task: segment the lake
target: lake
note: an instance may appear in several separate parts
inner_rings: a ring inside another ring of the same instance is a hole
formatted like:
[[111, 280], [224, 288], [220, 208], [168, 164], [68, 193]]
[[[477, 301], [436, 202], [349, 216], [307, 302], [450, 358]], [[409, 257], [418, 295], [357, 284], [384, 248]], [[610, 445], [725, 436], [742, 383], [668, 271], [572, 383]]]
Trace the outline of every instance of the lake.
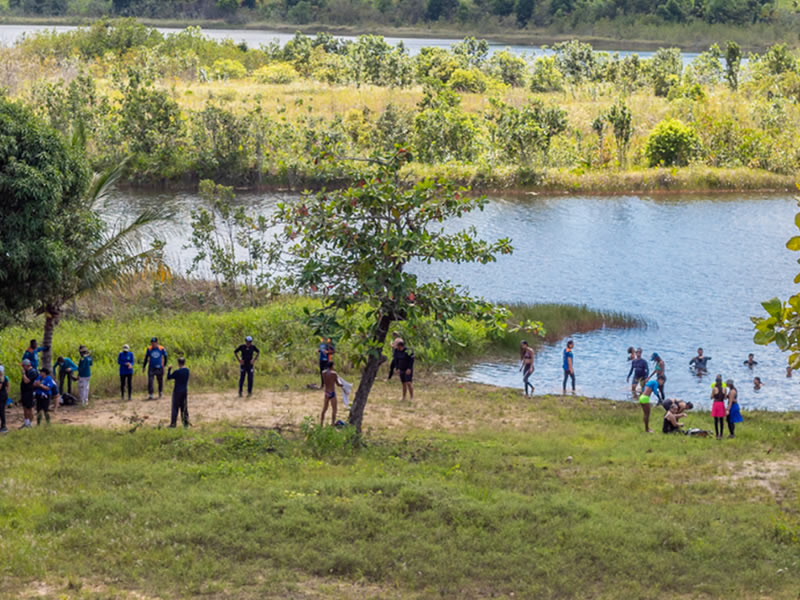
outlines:
[[[786, 357], [774, 347], [754, 346], [749, 316], [763, 314], [759, 303], [774, 296], [786, 297], [797, 289], [792, 282], [797, 271], [796, 254], [785, 249], [785, 241], [794, 234], [793, 217], [798, 208], [791, 195], [727, 195], [576, 197], [493, 197], [486, 210], [447, 224], [448, 229], [473, 224], [482, 238], [512, 237], [516, 251], [490, 265], [417, 265], [412, 268], [423, 279], [447, 278], [492, 301], [583, 303], [595, 308], [633, 313], [644, 318], [650, 327], [631, 331], [603, 330], [574, 336], [576, 373], [579, 393], [628, 401], [626, 347], [643, 347], [647, 358], [655, 351], [666, 360], [667, 395], [693, 401], [696, 405], [709, 406], [710, 385], [716, 372], [737, 382], [743, 407], [776, 410], [800, 410], [800, 376], [785, 378]], [[168, 260], [179, 270], [187, 268], [192, 255], [182, 248], [189, 234], [188, 213], [200, 200], [191, 193], [120, 192], [112, 203], [115, 213], [124, 212], [127, 206], [167, 203], [185, 217], [166, 233]], [[517, 356], [510, 355], [463, 368], [468, 380], [522, 389]], [[561, 391], [561, 343], [539, 349], [534, 377], [537, 394]], [[270, 213], [281, 194], [241, 194], [238, 199], [263, 214]], [[710, 375], [701, 379], [690, 372], [688, 363], [699, 346], [710, 356]], [[742, 365], [749, 352], [755, 353], [758, 366], [752, 370]], [[766, 384], [759, 392], [753, 391], [752, 380], [757, 374]]]
[[[220, 41], [226, 39], [230, 39], [237, 43], [243, 42], [253, 49], [277, 40], [283, 47], [295, 34], [265, 30], [239, 29], [206, 29], [202, 31], [208, 38]], [[11, 45], [26, 34], [30, 35], [42, 30], [53, 30], [63, 32], [75, 29], [74, 26], [27, 25], [0, 25], [0, 45]], [[394, 37], [386, 36], [385, 40], [392, 46], [402, 42], [406, 47], [411, 55], [416, 55], [424, 47], [434, 47], [449, 48], [459, 40], [444, 38]], [[489, 43], [490, 54], [507, 48], [516, 54], [532, 57], [550, 54], [539, 46], [530, 45]], [[637, 53], [641, 58], [648, 58], [655, 54], [651, 51], [638, 51], [618, 50], [621, 56]], [[699, 55], [695, 52], [684, 52], [682, 56], [685, 65]], [[176, 33], [182, 30], [175, 28], [165, 28], [161, 27], [157, 30], [165, 34]], [[357, 36], [337, 35], [336, 39], [355, 40]]]

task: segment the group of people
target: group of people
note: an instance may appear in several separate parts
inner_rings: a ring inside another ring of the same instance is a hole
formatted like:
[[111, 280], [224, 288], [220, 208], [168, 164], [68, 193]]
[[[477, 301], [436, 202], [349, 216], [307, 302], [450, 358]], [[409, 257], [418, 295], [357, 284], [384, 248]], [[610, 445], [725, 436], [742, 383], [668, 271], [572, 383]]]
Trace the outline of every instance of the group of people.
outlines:
[[[684, 424], [680, 422], [693, 407], [693, 403], [665, 397], [665, 385], [667, 380], [665, 360], [655, 351], [650, 355], [651, 366], [643, 357], [643, 349], [630, 347], [627, 352], [630, 366], [626, 381], [630, 382], [632, 396], [642, 407], [644, 430], [649, 433], [654, 432], [650, 427], [651, 408], [653, 399], [665, 410], [662, 426], [663, 433], [681, 432]], [[721, 375], [717, 374], [711, 396], [716, 439], [723, 439], [726, 424], [730, 438], [735, 437], [736, 424], [743, 422], [738, 399], [738, 392], [732, 379], [724, 381]], [[534, 386], [530, 379], [534, 371], [534, 350], [526, 341], [521, 341], [520, 346], [520, 370], [523, 375], [524, 392], [526, 397], [532, 395]], [[574, 340], [568, 340], [562, 352], [562, 366], [563, 372], [562, 393], [567, 394], [567, 385], [571, 382], [571, 390], [575, 393]], [[689, 366], [698, 376], [707, 373], [711, 357], [705, 354], [703, 348], [698, 348], [696, 356], [689, 361]], [[751, 368], [758, 364], [752, 353], [743, 363]], [[754, 380], [754, 390], [763, 385], [757, 376]], [[787, 367], [787, 377], [791, 377], [791, 369]]]

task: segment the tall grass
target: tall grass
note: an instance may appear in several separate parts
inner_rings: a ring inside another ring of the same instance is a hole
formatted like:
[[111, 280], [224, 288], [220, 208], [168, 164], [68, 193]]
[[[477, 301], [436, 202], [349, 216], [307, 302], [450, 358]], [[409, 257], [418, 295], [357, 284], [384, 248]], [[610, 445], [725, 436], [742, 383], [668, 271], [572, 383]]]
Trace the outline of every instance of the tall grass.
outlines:
[[[236, 378], [239, 371], [233, 352], [247, 334], [253, 336], [261, 352], [258, 375], [268, 379], [289, 373], [313, 373], [318, 367], [316, 352], [319, 342], [304, 320], [304, 310], [319, 307], [318, 301], [307, 297], [285, 297], [256, 308], [151, 312], [125, 303], [120, 297], [117, 311], [95, 320], [67, 318], [57, 326], [52, 353], [77, 358], [78, 345], [87, 344], [93, 355], [92, 387], [95, 393], [104, 395], [118, 392], [118, 366], [116, 360], [123, 344], [129, 344], [140, 365], [150, 338], [156, 336], [170, 354], [173, 366], [177, 356], [184, 355], [192, 372], [193, 386], [213, 387]], [[482, 323], [457, 317], [451, 324], [453, 329], [450, 340], [443, 341], [437, 337], [430, 322], [412, 330], [399, 321], [394, 327], [415, 351], [421, 367], [437, 366], [476, 357], [499, 347], [508, 348], [519, 345], [519, 336], [513, 333], [498, 339]], [[635, 317], [591, 310], [584, 306], [542, 305], [520, 305], [512, 306], [516, 320], [533, 319], [543, 321], [551, 340], [579, 331], [587, 331], [600, 327], [631, 327], [641, 325]], [[14, 383], [19, 379], [17, 367], [29, 340], [41, 338], [41, 322], [12, 327], [3, 332], [0, 357]], [[360, 362], [360, 357], [349, 343], [337, 345], [336, 367], [345, 373], [353, 371]], [[144, 389], [146, 379], [138, 365], [133, 384], [139, 389]], [[356, 327], [355, 321], [345, 326]], [[364, 319], [362, 313], [354, 319]]]

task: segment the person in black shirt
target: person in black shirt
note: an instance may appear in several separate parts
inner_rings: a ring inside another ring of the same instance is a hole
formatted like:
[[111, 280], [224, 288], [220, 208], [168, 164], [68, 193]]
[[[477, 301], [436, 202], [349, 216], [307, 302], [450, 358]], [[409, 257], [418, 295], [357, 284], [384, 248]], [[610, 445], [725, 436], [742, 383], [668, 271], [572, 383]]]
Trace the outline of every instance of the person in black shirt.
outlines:
[[0, 433], [7, 433], [6, 422], [6, 408], [8, 399], [9, 379], [5, 374], [4, 367], [0, 364]]
[[185, 367], [186, 360], [182, 357], [178, 358], [178, 369], [173, 372], [171, 367], [169, 367], [167, 379], [175, 382], [172, 395], [171, 422], [169, 428], [176, 428], [178, 412], [181, 411], [183, 425], [185, 428], [189, 426], [189, 420], [187, 400], [188, 390], [188, 383], [190, 375], [190, 370]]
[[758, 365], [758, 363], [754, 358], [754, 353], [749, 353], [748, 356], [747, 360], [744, 361], [744, 365], [745, 365], [752, 369], [755, 365]]
[[260, 351], [253, 343], [253, 337], [247, 336], [244, 343], [235, 349], [234, 354], [240, 364], [239, 397], [242, 397], [245, 377], [247, 377], [248, 391], [248, 396], [252, 396], [254, 372], [254, 365], [260, 355]]
[[29, 359], [23, 359], [21, 364], [22, 368], [22, 376], [20, 386], [20, 400], [23, 407], [24, 420], [22, 428], [28, 428], [32, 427], [33, 411], [35, 403], [34, 396], [34, 383], [40, 375], [33, 367]]
[[403, 388], [403, 401], [405, 401], [407, 391], [411, 402], [414, 396], [413, 381], [414, 354], [406, 349], [403, 341], [397, 343], [393, 353], [393, 359], [390, 366], [389, 379], [391, 379], [395, 369], [399, 371], [400, 378]]

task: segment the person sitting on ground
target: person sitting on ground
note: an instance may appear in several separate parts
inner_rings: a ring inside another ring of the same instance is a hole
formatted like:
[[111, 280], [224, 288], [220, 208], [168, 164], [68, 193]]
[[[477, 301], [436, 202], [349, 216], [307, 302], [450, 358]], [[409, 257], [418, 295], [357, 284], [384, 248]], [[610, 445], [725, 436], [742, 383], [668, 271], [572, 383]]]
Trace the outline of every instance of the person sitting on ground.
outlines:
[[693, 403], [684, 401], [677, 399], [672, 398], [668, 398], [662, 403], [662, 407], [666, 410], [664, 411], [669, 411], [673, 405], [677, 405], [679, 408], [679, 412], [684, 413], [689, 410], [693, 409]]
[[635, 352], [635, 359], [631, 362], [631, 366], [626, 381], [629, 381], [633, 374], [633, 379], [631, 386], [632, 395], [636, 398], [638, 385], [643, 390], [649, 376], [649, 366], [646, 360], [642, 359], [643, 348], [638, 348]]
[[402, 386], [403, 400], [405, 402], [407, 391], [409, 395], [409, 401], [413, 402], [414, 398], [413, 377], [414, 359], [415, 361], [414, 353], [406, 349], [404, 342], [400, 341], [395, 349], [393, 359], [390, 365], [389, 379], [391, 379], [395, 370], [398, 370]]
[[752, 369], [754, 366], [758, 364], [758, 362], [754, 360], [754, 355], [755, 354], [752, 353], [748, 354], [748, 356], [747, 360], [745, 360], [743, 364], [747, 366]]
[[687, 415], [680, 410], [678, 403], [673, 403], [670, 408], [665, 414], [662, 427], [662, 433], [667, 434], [677, 432], [683, 427], [683, 423], [679, 423], [679, 419], [683, 418]]
[[329, 404], [332, 411], [332, 425], [336, 425], [337, 407], [336, 386], [342, 387], [338, 375], [334, 370], [334, 365], [333, 361], [329, 361], [323, 374], [323, 383], [324, 397], [323, 408], [321, 414], [321, 427], [324, 426], [325, 417]]
[[665, 381], [665, 377], [663, 375], [659, 375], [654, 379], [652, 379], [646, 383], [639, 398], [639, 402], [643, 411], [643, 415], [645, 432], [650, 433], [654, 432], [649, 428], [650, 404], [651, 396], [655, 393], [657, 397], [659, 387]]
[[764, 384], [760, 378], [761, 377], [755, 377], [753, 380], [754, 390], [757, 391], [761, 389]]
[[697, 356], [690, 360], [690, 366], [694, 367], [695, 371], [698, 373], [705, 373], [707, 370], [707, 362], [712, 358], [709, 356], [704, 356], [704, 352], [702, 348], [697, 348]]

